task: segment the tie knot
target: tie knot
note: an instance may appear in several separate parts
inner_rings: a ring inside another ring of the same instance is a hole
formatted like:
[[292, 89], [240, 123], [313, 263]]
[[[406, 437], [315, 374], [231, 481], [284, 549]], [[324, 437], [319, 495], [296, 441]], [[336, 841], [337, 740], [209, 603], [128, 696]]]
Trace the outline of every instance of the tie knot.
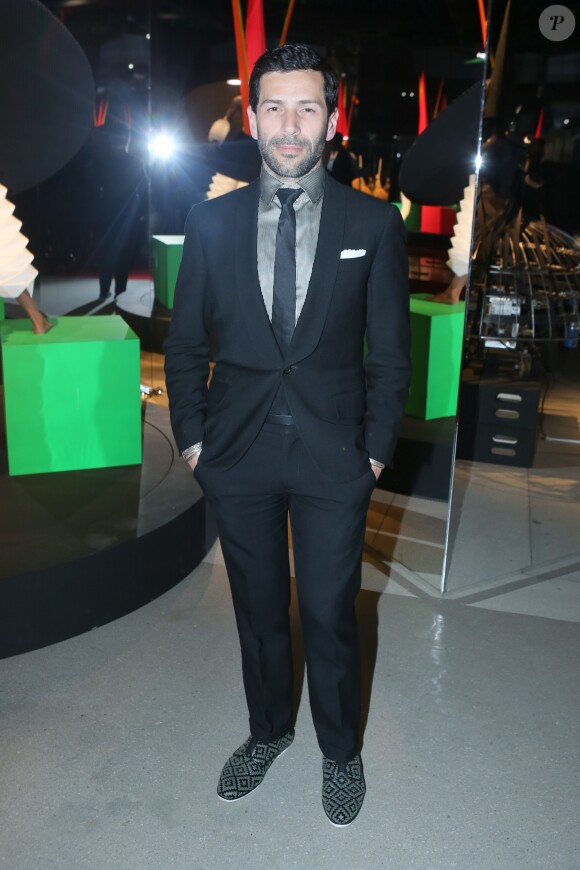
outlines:
[[291, 207], [299, 197], [303, 191], [302, 188], [282, 188], [282, 187], [277, 190], [277, 196], [280, 202], [282, 209]]

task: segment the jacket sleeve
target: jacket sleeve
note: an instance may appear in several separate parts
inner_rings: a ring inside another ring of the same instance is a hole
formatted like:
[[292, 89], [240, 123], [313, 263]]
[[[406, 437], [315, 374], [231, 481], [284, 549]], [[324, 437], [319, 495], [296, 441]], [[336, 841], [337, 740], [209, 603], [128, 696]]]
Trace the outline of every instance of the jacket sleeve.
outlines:
[[207, 402], [207, 384], [209, 373], [210, 343], [208, 305], [206, 289], [206, 268], [202, 243], [197, 224], [199, 209], [195, 206], [187, 217], [182, 260], [177, 278], [172, 318], [168, 336], [165, 342], [165, 372], [170, 411], [170, 416], [174, 437], [180, 452], [203, 439]]
[[365, 361], [366, 391], [366, 410], [364, 424], [365, 444], [370, 456], [388, 466], [392, 463], [397, 437], [407, 398], [411, 374], [410, 359], [410, 334], [408, 268], [404, 225], [397, 207], [391, 206], [388, 210], [367, 285], [367, 355]]

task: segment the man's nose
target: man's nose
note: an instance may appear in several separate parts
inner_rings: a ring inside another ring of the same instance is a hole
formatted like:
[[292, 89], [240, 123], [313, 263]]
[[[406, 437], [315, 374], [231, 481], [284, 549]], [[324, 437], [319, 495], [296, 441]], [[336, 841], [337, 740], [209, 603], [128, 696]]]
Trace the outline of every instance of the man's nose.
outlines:
[[283, 126], [285, 132], [290, 133], [297, 133], [299, 130], [299, 116], [296, 110], [289, 109], [284, 113]]

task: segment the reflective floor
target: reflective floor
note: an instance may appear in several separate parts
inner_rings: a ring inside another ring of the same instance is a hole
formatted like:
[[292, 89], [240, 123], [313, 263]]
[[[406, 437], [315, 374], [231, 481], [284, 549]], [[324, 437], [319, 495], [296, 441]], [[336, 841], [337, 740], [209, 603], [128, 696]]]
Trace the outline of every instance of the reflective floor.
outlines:
[[[16, 870], [55, 868], [62, 870], [156, 870], [160, 868], [246, 870], [358, 868], [497, 870], [577, 870], [580, 839], [578, 816], [578, 724], [580, 712], [577, 665], [580, 648], [580, 626], [568, 619], [504, 612], [427, 597], [403, 576], [366, 561], [358, 609], [363, 647], [365, 732], [363, 750], [369, 792], [361, 815], [348, 830], [336, 830], [326, 821], [320, 802], [321, 766], [304, 685], [294, 746], [272, 768], [260, 789], [243, 801], [227, 806], [214, 792], [221, 764], [247, 733], [236, 630], [220, 551], [218, 546], [189, 578], [158, 600], [119, 621], [67, 642], [0, 662], [2, 701], [0, 753], [3, 842], [0, 866]], [[438, 518], [415, 510], [408, 539]], [[569, 582], [569, 614], [579, 613], [580, 584]], [[543, 587], [549, 613], [559, 581]], [[304, 666], [297, 643], [298, 679]]]
[[[580, 467], [522, 469], [459, 461], [456, 466], [454, 498], [458, 499], [459, 528], [451, 528], [452, 547], [448, 569], [450, 589], [444, 597], [482, 608], [580, 622]], [[368, 516], [364, 573], [364, 586], [394, 594], [438, 596], [440, 587], [447, 506], [443, 502], [400, 496], [376, 490]]]

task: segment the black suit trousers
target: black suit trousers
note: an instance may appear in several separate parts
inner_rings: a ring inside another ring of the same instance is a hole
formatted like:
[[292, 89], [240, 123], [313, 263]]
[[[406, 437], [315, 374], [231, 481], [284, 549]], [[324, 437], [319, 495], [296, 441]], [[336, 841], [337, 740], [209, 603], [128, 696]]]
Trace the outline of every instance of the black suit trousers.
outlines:
[[295, 427], [266, 423], [243, 458], [226, 471], [204, 464], [203, 450], [194, 473], [215, 513], [231, 589], [241, 647], [243, 675], [252, 736], [267, 742], [285, 733], [292, 724], [293, 674], [289, 620], [290, 578], [288, 543], [288, 515], [291, 523], [297, 593], [304, 641], [310, 705], [320, 748], [328, 758], [348, 762], [357, 753], [360, 710], [360, 670], [358, 634], [354, 606], [361, 580], [361, 563], [367, 508], [376, 479], [370, 466], [361, 477], [346, 483], [333, 481], [323, 476], [306, 450]]

